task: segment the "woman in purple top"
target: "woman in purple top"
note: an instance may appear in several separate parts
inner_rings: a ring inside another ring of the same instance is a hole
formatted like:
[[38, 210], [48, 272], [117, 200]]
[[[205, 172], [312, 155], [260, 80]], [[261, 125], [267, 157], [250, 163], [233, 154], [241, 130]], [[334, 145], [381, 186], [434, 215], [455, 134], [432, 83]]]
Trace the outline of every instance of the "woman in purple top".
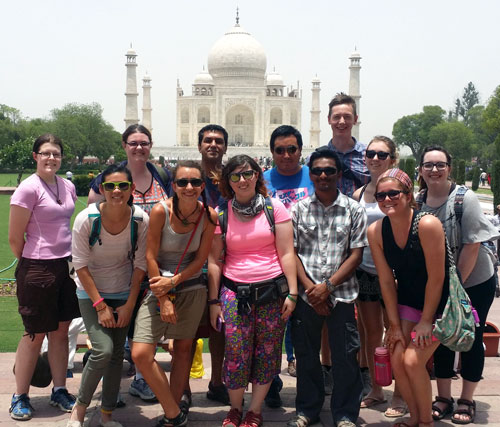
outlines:
[[32, 409], [28, 395], [30, 383], [33, 374], [44, 336], [48, 333], [49, 345], [48, 357], [54, 385], [49, 403], [65, 412], [70, 412], [76, 400], [66, 390], [66, 370], [68, 358], [68, 328], [72, 319], [80, 316], [76, 294], [76, 285], [69, 275], [68, 260], [71, 253], [71, 241], [70, 220], [75, 207], [76, 193], [74, 185], [69, 181], [55, 176], [61, 165], [63, 147], [60, 139], [51, 134], [46, 134], [38, 137], [33, 146], [33, 158], [36, 163], [36, 172], [21, 183], [12, 196], [9, 223], [9, 242], [12, 251], [19, 261], [15, 274], [17, 283], [17, 295], [25, 332], [18, 345], [16, 356], [16, 391], [13, 396], [10, 409], [11, 417], [17, 420], [29, 420], [32, 416]]

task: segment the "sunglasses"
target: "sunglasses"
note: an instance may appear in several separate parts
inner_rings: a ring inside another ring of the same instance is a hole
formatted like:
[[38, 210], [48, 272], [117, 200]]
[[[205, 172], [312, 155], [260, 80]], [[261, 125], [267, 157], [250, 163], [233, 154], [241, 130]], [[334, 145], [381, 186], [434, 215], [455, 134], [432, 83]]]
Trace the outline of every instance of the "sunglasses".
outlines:
[[253, 170], [246, 170], [248, 171], [240, 172], [234, 172], [229, 175], [229, 178], [231, 182], [236, 183], [240, 181], [242, 176], [245, 180], [249, 180], [253, 178], [256, 172]]
[[448, 165], [449, 167], [449, 163], [445, 162], [435, 162], [437, 163], [429, 162], [425, 162], [422, 164], [422, 168], [427, 171], [432, 171], [435, 166], [438, 171], [440, 171], [445, 170]]
[[313, 175], [320, 176], [324, 172], [327, 176], [331, 176], [336, 174], [337, 172], [337, 168], [333, 167], [324, 167], [326, 168], [314, 167], [316, 168], [311, 168], [310, 171]]
[[290, 145], [292, 146], [282, 147], [278, 147], [274, 148], [274, 152], [279, 155], [283, 155], [285, 152], [285, 151], [290, 155], [292, 155], [296, 153], [298, 149], [298, 147], [296, 146]]
[[404, 194], [408, 194], [408, 191], [398, 190], [390, 190], [386, 192], [376, 192], [374, 196], [377, 202], [383, 202], [386, 198], [388, 196], [390, 200], [396, 200], [400, 198], [400, 194], [402, 193]]
[[373, 159], [376, 154], [379, 160], [383, 160], [388, 159], [386, 158], [390, 156], [390, 153], [381, 151], [370, 150], [366, 150], [366, 157], [370, 159]]
[[105, 191], [113, 191], [117, 188], [121, 191], [128, 191], [131, 185], [131, 182], [127, 181], [123, 181], [121, 182], [103, 182], [102, 185]]
[[203, 183], [203, 180], [199, 178], [189, 179], [185, 178], [181, 178], [173, 182], [179, 187], [188, 187], [186, 186], [191, 183], [192, 187], [201, 187]]

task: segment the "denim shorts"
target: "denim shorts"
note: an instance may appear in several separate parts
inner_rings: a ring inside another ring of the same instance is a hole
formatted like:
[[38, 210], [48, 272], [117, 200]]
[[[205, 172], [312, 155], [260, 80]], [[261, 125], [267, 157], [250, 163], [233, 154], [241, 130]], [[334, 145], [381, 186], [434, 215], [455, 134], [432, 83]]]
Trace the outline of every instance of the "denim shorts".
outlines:
[[46, 260], [30, 259], [22, 257], [19, 261], [15, 274], [17, 285], [17, 295], [19, 306], [18, 310], [22, 318], [25, 329], [28, 334], [52, 332], [58, 329], [59, 322], [70, 321], [74, 318], [81, 317], [76, 292], [76, 286], [69, 274], [67, 258]]

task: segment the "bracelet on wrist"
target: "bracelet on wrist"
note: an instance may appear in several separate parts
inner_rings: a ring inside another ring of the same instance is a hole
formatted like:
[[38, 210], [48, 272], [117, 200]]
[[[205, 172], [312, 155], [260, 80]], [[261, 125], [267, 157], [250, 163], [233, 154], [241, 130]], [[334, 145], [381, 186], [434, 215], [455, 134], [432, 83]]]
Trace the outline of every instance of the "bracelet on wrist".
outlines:
[[106, 309], [107, 307], [107, 306], [105, 303], [104, 306], [102, 308], [98, 309], [97, 308], [96, 306], [96, 312], [98, 313]]
[[287, 298], [296, 304], [297, 304], [297, 299], [293, 298], [291, 294], [289, 294], [288, 293]]
[[93, 307], [96, 308], [100, 303], [104, 301], [104, 298], [102, 297], [93, 303]]
[[300, 295], [298, 293], [292, 294], [294, 293], [289, 293], [289, 295], [296, 296]]
[[211, 299], [207, 301], [207, 304], [210, 305], [220, 305], [220, 300], [218, 299]]

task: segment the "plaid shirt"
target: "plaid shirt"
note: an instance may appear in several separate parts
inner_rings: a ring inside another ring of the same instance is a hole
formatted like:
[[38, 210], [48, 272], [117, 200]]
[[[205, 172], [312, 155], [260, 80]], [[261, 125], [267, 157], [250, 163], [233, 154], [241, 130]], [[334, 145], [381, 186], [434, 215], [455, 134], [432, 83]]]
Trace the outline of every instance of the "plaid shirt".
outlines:
[[[364, 247], [368, 245], [366, 234], [367, 224], [367, 218], [364, 208], [357, 202], [338, 192], [337, 198], [332, 205], [325, 207], [317, 198], [315, 194], [298, 202], [292, 209], [292, 217], [294, 233], [294, 246], [308, 276], [315, 284], [321, 283], [332, 276], [349, 256], [352, 249]], [[337, 286], [330, 298], [334, 306], [339, 301], [348, 303], [353, 301], [357, 298], [359, 289], [356, 277], [354, 273], [348, 280]], [[303, 300], [308, 303], [307, 297], [303, 286], [299, 286], [299, 293]]]
[[[338, 189], [344, 194], [351, 198], [356, 189], [366, 184], [370, 181], [370, 175], [365, 163], [365, 156], [366, 146], [358, 141], [353, 136], [354, 145], [351, 151], [344, 153], [337, 151], [331, 139], [327, 146], [327, 147], [333, 151], [338, 155], [340, 160], [343, 165], [343, 174], [341, 178], [338, 182]], [[352, 178], [347, 176], [349, 170], [358, 180], [357, 184]]]

